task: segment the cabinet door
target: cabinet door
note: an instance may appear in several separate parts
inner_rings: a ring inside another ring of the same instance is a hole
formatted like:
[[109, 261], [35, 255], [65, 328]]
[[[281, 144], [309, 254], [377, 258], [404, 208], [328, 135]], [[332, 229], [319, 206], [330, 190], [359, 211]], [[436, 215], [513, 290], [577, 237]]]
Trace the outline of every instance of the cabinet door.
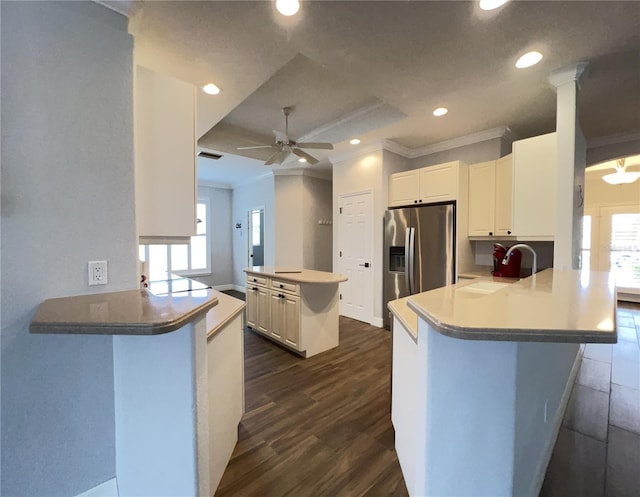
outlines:
[[420, 194], [419, 203], [430, 203], [443, 201], [456, 200], [458, 187], [457, 162], [452, 162], [445, 164], [423, 168], [419, 170], [420, 174], [419, 182], [420, 186]]
[[495, 231], [495, 235], [502, 236], [511, 236], [513, 233], [513, 168], [512, 155], [510, 154], [495, 161], [495, 221], [494, 225]]
[[274, 291], [269, 291], [268, 293], [270, 317], [270, 326], [268, 332], [271, 336], [279, 341], [283, 341], [285, 325], [284, 300], [284, 294]]
[[256, 329], [264, 333], [268, 333], [270, 326], [270, 318], [269, 297], [268, 292], [265, 288], [261, 287], [257, 287], [257, 306]]
[[163, 75], [142, 67], [137, 67], [135, 83], [135, 164], [136, 178], [135, 182], [137, 227], [140, 238], [169, 238], [188, 237], [196, 234], [196, 150], [195, 109], [196, 90], [194, 86], [171, 77]]
[[477, 164], [469, 166], [469, 223], [468, 232], [469, 236], [494, 236], [495, 189], [495, 160]]
[[300, 301], [299, 297], [295, 296], [286, 295], [283, 300], [284, 314], [284, 332], [285, 330], [284, 340], [287, 344], [298, 349], [300, 344]]
[[257, 328], [258, 304], [258, 288], [254, 286], [248, 286], [246, 289], [246, 320], [247, 326], [255, 329]]
[[389, 207], [408, 205], [417, 203], [419, 198], [419, 170], [414, 170], [393, 174], [389, 178]]
[[555, 233], [557, 156], [556, 133], [544, 135], [517, 141], [513, 143], [513, 167], [514, 193], [513, 226], [515, 235], [524, 238], [553, 240]]

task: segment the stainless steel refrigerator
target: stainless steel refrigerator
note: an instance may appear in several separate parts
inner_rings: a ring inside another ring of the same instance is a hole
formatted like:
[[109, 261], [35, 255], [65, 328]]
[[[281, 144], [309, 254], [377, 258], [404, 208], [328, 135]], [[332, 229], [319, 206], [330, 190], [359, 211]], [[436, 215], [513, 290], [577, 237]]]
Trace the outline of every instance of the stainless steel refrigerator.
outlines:
[[385, 328], [389, 329], [390, 321], [387, 305], [389, 301], [441, 287], [454, 282], [455, 274], [455, 203], [446, 203], [404, 208], [390, 209], [385, 213], [384, 224], [384, 234], [383, 321]]

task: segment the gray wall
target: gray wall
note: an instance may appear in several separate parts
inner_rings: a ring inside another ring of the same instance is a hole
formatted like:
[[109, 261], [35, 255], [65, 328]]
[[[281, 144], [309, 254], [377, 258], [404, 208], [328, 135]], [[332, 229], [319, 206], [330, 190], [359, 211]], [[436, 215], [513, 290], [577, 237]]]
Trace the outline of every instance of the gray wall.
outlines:
[[409, 169], [414, 169], [459, 160], [468, 164], [472, 164], [497, 159], [511, 152], [511, 147], [501, 138], [495, 138], [489, 140], [431, 154], [418, 157], [411, 160]]
[[211, 286], [229, 285], [233, 283], [233, 248], [232, 239], [233, 235], [232, 220], [232, 190], [228, 189], [198, 186], [198, 198], [208, 198], [210, 209], [207, 229], [211, 239], [211, 275], [194, 278]]
[[[2, 207], [1, 234], [2, 466], [2, 495], [76, 495], [115, 476], [113, 355], [111, 336], [30, 335], [27, 329], [38, 305], [47, 298], [135, 288], [137, 284], [132, 117], [132, 39], [127, 33], [126, 18], [90, 2], [1, 2]], [[109, 284], [101, 287], [87, 286], [87, 260], [108, 260]]]
[[303, 216], [301, 229], [303, 234], [303, 268], [325, 271], [332, 271], [332, 226], [327, 224], [319, 224], [318, 220], [325, 220], [332, 221], [332, 181], [306, 176], [302, 176], [303, 196]]
[[[263, 207], [265, 211], [265, 227], [264, 231], [265, 241], [265, 265], [274, 265], [275, 261], [274, 218], [274, 178], [271, 174], [259, 178], [255, 181], [235, 188], [232, 193], [233, 267], [233, 284], [245, 287], [245, 276], [242, 270], [247, 267], [247, 211], [254, 208]], [[241, 223], [242, 229], [235, 228], [236, 223]]]

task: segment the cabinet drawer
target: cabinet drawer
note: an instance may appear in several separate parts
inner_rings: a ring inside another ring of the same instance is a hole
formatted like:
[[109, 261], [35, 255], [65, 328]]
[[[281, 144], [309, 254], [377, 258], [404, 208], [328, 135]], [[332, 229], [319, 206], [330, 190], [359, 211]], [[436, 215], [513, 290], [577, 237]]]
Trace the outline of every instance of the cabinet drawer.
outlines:
[[281, 280], [273, 279], [271, 281], [271, 288], [276, 289], [295, 294], [298, 294], [298, 285], [299, 284]]
[[267, 279], [268, 278], [255, 275], [250, 275], [250, 274], [246, 276], [246, 282], [247, 286], [251, 286], [255, 285], [262, 286], [267, 286]]

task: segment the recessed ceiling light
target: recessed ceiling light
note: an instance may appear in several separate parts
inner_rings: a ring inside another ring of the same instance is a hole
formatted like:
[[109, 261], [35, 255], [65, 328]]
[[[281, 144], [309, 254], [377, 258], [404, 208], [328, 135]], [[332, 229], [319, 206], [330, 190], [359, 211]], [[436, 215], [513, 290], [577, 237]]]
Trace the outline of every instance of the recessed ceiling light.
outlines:
[[212, 95], [216, 95], [220, 93], [221, 91], [219, 87], [212, 83], [208, 83], [210, 84], [207, 84], [202, 88], [205, 93]]
[[443, 107], [439, 107], [441, 108], [437, 108], [433, 111], [433, 115], [438, 117], [443, 116], [448, 113], [448, 109]]
[[542, 60], [543, 56], [542, 54], [536, 51], [531, 51], [521, 56], [517, 61], [515, 65], [518, 68], [525, 68], [530, 67], [536, 64]]
[[357, 145], [361, 143], [360, 139], [356, 138], [350, 140], [350, 144], [355, 145]]
[[300, 5], [299, 0], [276, 0], [276, 7], [279, 12], [284, 16], [292, 16], [296, 14], [300, 9]]
[[303, 163], [307, 162], [308, 161], [304, 158], [302, 157], [298, 159], [298, 162]]
[[480, 0], [479, 5], [482, 10], [493, 10], [498, 8], [505, 4], [509, 0]]

